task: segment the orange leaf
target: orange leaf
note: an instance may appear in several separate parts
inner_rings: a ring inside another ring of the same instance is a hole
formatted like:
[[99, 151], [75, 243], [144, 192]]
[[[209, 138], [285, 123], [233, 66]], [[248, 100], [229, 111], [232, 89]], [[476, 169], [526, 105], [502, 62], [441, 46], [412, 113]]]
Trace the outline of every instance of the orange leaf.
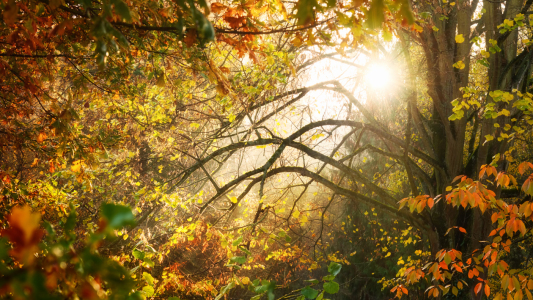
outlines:
[[488, 284], [486, 284], [484, 289], [485, 293], [485, 294], [488, 298], [490, 294], [490, 288]]
[[7, 236], [14, 246], [10, 253], [13, 256], [18, 259], [18, 261], [24, 264], [31, 264], [35, 257], [34, 253], [38, 251], [37, 245], [40, 241], [45, 232], [39, 228], [41, 215], [38, 213], [32, 213], [30, 206], [24, 206], [22, 207], [17, 207], [13, 208], [9, 217], [9, 224], [10, 228], [1, 231], [1, 236]]
[[408, 294], [408, 291], [405, 287], [401, 286], [400, 287], [402, 292], [406, 295]]
[[429, 198], [427, 202], [427, 204], [430, 209], [432, 208], [434, 204], [434, 200], [431, 198]]
[[464, 177], [466, 176], [462, 175], [458, 175], [460, 176], [456, 176], [452, 181], [452, 183], [458, 180], [463, 178]]
[[486, 165], [482, 165], [479, 175], [479, 177], [477, 178], [481, 179], [484, 175], [486, 171]]
[[518, 167], [518, 171], [522, 176], [524, 172], [524, 163], [520, 163]]
[[474, 289], [475, 293], [476, 294], [477, 294], [481, 291], [482, 285], [481, 281], [480, 283], [477, 284]]
[[47, 137], [46, 133], [42, 131], [41, 131], [38, 136], [37, 138], [37, 142], [40, 143], [42, 143]]

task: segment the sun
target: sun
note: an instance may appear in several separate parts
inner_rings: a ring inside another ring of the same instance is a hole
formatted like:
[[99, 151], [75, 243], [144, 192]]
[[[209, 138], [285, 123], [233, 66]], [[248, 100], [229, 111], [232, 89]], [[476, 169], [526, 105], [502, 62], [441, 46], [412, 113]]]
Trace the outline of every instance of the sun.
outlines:
[[391, 86], [393, 82], [393, 71], [391, 66], [387, 66], [385, 63], [379, 62], [381, 63], [373, 63], [368, 65], [365, 72], [365, 81], [367, 85], [372, 89], [377, 92], [381, 92], [385, 91], [390, 90]]

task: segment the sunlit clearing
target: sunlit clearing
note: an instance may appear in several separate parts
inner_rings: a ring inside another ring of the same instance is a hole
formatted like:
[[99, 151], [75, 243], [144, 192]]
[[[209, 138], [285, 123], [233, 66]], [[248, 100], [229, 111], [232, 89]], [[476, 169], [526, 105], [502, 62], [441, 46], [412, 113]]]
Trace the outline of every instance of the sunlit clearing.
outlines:
[[375, 64], [370, 64], [367, 68], [365, 76], [365, 81], [369, 87], [376, 91], [380, 91], [384, 92], [390, 89], [392, 82], [393, 72], [391, 67], [386, 65], [382, 63], [377, 63]]

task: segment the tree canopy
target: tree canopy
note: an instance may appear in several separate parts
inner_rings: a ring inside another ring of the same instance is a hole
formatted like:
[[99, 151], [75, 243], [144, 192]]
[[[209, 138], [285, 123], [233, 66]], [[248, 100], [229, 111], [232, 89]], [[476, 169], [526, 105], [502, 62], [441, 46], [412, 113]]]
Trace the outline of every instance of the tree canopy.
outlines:
[[361, 1], [273, 0], [225, 1], [57, 0], [3, 0], [0, 27], [0, 296], [7, 299], [340, 299], [533, 299], [533, 240], [533, 148], [533, 88], [531, 83], [532, 1], [450, 0], [431, 1], [383, 0]]

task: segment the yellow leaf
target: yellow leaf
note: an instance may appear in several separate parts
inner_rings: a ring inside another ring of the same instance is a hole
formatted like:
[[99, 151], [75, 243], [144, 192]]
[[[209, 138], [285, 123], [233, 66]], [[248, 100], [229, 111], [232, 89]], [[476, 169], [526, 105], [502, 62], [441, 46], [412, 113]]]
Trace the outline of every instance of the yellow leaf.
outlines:
[[26, 243], [30, 242], [35, 230], [39, 228], [41, 214], [37, 213], [32, 213], [30, 207], [26, 205], [27, 206], [13, 208], [10, 216], [9, 217], [9, 222], [12, 227], [16, 227], [20, 228], [23, 235], [23, 239]]
[[413, 23], [413, 29], [418, 32], [423, 32], [423, 28], [419, 25], [415, 23], [414, 25]]
[[465, 68], [465, 64], [461, 61], [456, 62], [453, 66], [453, 67], [457, 68], [461, 70]]
[[456, 35], [455, 38], [456, 43], [460, 43], [459, 44], [464, 42], [465, 39], [464, 38], [462, 34], [458, 34], [460, 35]]
[[510, 116], [510, 111], [509, 111], [505, 109], [501, 109], [503, 110], [499, 112], [499, 116], [500, 115]]
[[230, 197], [229, 197], [231, 202], [233, 203], [237, 203], [238, 201], [238, 199], [236, 197], [232, 196]]
[[243, 277], [242, 279], [241, 277], [241, 282], [245, 285], [249, 284], [250, 283], [250, 279], [247, 277]]
[[159, 87], [164, 87], [165, 85], [165, 76], [166, 75], [162, 74], [157, 78], [156, 85]]
[[33, 167], [37, 165], [39, 160], [38, 158], [34, 158], [34, 160], [32, 164], [31, 163], [31, 167]]
[[293, 213], [293, 217], [296, 218], [298, 218], [300, 214], [301, 213], [297, 210], [296, 209]]
[[72, 166], [71, 167], [71, 171], [75, 172], [77, 173], [81, 171], [82, 165], [83, 164], [83, 160], [77, 160], [75, 161], [74, 161]]
[[301, 38], [297, 37], [292, 41], [292, 44], [296, 47], [297, 47], [301, 46], [303, 42]]

